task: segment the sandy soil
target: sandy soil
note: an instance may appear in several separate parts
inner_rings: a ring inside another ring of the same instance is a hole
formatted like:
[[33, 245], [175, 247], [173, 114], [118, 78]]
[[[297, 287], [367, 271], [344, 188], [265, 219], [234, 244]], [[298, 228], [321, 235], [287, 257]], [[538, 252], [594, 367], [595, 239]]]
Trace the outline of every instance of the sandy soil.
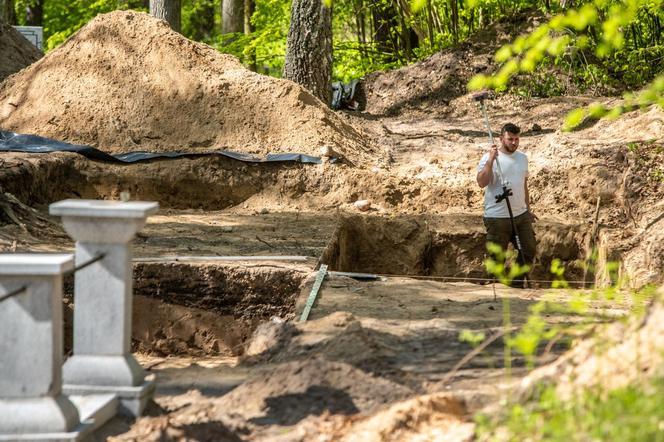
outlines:
[[234, 57], [222, 54], [208, 46], [190, 41], [169, 28], [167, 24], [144, 13], [117, 11], [96, 17], [61, 46], [0, 87], [0, 125], [5, 130], [42, 135], [75, 143], [92, 145], [110, 153], [133, 151], [178, 151], [197, 152], [216, 149], [225, 149], [261, 155], [270, 152], [299, 152], [318, 155], [320, 146], [327, 145], [352, 161], [358, 161], [374, 150], [356, 130], [301, 87], [292, 82], [258, 75], [243, 67]]
[[[141, 435], [194, 437], [198, 440], [213, 440], [221, 427], [239, 440], [340, 440], [366, 431], [379, 440], [407, 440], [408, 432], [427, 434], [428, 413], [436, 414], [450, 436], [459, 430], [459, 441], [473, 433], [466, 420], [473, 412], [495, 402], [526, 373], [522, 359], [514, 358], [512, 375], [507, 377], [502, 367], [503, 342], [499, 339], [484, 352], [454, 371], [450, 371], [473, 347], [459, 340], [459, 332], [466, 329], [492, 334], [501, 329], [504, 305], [508, 302], [516, 325], [526, 319], [528, 307], [543, 296], [543, 291], [514, 291], [501, 285], [484, 287], [466, 283], [448, 283], [400, 278], [368, 282], [333, 276], [324, 283], [309, 321], [302, 323], [273, 320], [260, 326], [246, 344], [247, 352], [239, 358], [139, 356], [142, 363], [158, 376], [157, 403], [162, 411], [158, 416], [141, 418], [116, 440], [140, 440]], [[620, 315], [629, 307], [596, 303], [591, 311], [605, 315]], [[399, 438], [380, 437], [379, 427], [391, 427], [405, 433]], [[313, 281], [313, 273], [302, 288], [297, 311], [301, 309]], [[550, 317], [549, 321], [576, 321], [584, 319], [560, 315]], [[561, 302], [571, 294], [557, 290], [550, 295]], [[543, 360], [550, 359], [564, 347], [555, 347]], [[192, 422], [206, 426], [193, 434]], [[405, 425], [402, 421], [414, 420], [413, 425]]]
[[[548, 296], [565, 301], [575, 295], [560, 291], [547, 295], [544, 282], [528, 290], [470, 283], [484, 277], [481, 190], [475, 185], [475, 167], [488, 140], [477, 105], [460, 89], [472, 72], [489, 69], [488, 50], [466, 45], [395, 73], [377, 74], [366, 81], [367, 112], [334, 114], [296, 85], [250, 73], [234, 59], [183, 38], [144, 14], [118, 12], [97, 18], [57, 50], [0, 84], [0, 127], [94, 145], [109, 152], [173, 150], [201, 151], [220, 146], [258, 155], [274, 150], [317, 154], [320, 146], [329, 144], [349, 161], [317, 165], [245, 164], [222, 158], [198, 158], [120, 166], [92, 162], [73, 154], [35, 155], [3, 152], [0, 156], [0, 246], [1, 251], [70, 251], [73, 246], [56, 219], [47, 215], [47, 204], [65, 198], [118, 198], [121, 191], [130, 191], [132, 199], [159, 200], [161, 208], [134, 241], [135, 298], [133, 346], [141, 363], [158, 377], [158, 394], [147, 415], [133, 422], [117, 419], [104, 430], [112, 440], [268, 440], [272, 441], [349, 440], [442, 440], [467, 440], [472, 434], [471, 413], [495, 402], [527, 373], [522, 358], [515, 354], [511, 377], [503, 368], [504, 341], [500, 338], [460, 367], [456, 366], [473, 348], [458, 338], [464, 328], [491, 335], [502, 331], [504, 307], [510, 306], [512, 324], [523, 324], [533, 303]], [[541, 219], [536, 225], [539, 250], [534, 276], [549, 280], [548, 267], [555, 257], [567, 265], [567, 279], [602, 282], [605, 262], [619, 260], [634, 286], [663, 281], [664, 114], [660, 108], [630, 113], [614, 121], [588, 121], [576, 132], [564, 133], [559, 129], [566, 111], [598, 99], [610, 103], [614, 98], [568, 97], [526, 100], [505, 94], [488, 103], [493, 130], [510, 120], [523, 127], [522, 150], [529, 155], [532, 206]], [[335, 270], [392, 275], [364, 282], [339, 276], [327, 278], [308, 322], [296, 322], [321, 261]], [[550, 315], [548, 322], [595, 321], [621, 315], [630, 307], [616, 302], [592, 304], [589, 317]], [[565, 341], [544, 350], [540, 363], [550, 362], [567, 347]], [[596, 250], [599, 257], [594, 270], [585, 275], [580, 266]], [[75, 303], [67, 281], [67, 327]], [[361, 213], [353, 204], [360, 199], [370, 200], [371, 210]], [[276, 257], [230, 262], [231, 255]], [[282, 255], [305, 257], [279, 261]]]

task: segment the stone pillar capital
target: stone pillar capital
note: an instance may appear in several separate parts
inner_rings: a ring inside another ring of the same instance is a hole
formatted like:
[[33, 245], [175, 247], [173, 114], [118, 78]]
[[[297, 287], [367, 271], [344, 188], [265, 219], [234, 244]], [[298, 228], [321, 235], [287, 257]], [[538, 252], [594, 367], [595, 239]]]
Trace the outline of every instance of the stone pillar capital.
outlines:
[[94, 200], [64, 200], [50, 205], [49, 210], [50, 214], [62, 217], [62, 221], [66, 231], [75, 241], [103, 244], [127, 244], [143, 226], [147, 217], [158, 210], [158, 202], [143, 202], [137, 201], [129, 202]]

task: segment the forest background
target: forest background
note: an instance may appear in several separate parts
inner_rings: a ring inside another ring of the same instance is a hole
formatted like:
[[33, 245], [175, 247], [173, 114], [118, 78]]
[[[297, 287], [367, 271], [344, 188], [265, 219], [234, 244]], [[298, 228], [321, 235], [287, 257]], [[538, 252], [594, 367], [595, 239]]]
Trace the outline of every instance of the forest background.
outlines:
[[[478, 32], [497, 23], [517, 22], [537, 16], [546, 25], [533, 28], [530, 40], [521, 37], [497, 52], [496, 61], [501, 68], [490, 82], [486, 77], [475, 78], [474, 88], [490, 86], [500, 90], [509, 87], [509, 79], [519, 72], [534, 72], [537, 65], [544, 64], [566, 74], [566, 82], [558, 81], [555, 75], [540, 75], [537, 81], [521, 82], [515, 92], [526, 96], [547, 96], [590, 92], [600, 96], [640, 89], [650, 83], [650, 103], [661, 101], [664, 88], [664, 10], [662, 0], [596, 0], [590, 1], [554, 0], [337, 0], [324, 5], [332, 9], [333, 81], [348, 81], [376, 71], [393, 69], [425, 58], [436, 52], [457, 45]], [[181, 0], [180, 5], [182, 35], [208, 44], [223, 52], [233, 54], [252, 70], [277, 77], [282, 76], [291, 15], [291, 0], [224, 0], [225, 5], [219, 0]], [[45, 51], [55, 48], [96, 15], [118, 9], [149, 10], [149, 0], [0, 0], [0, 5], [5, 21], [14, 24], [44, 26]]]

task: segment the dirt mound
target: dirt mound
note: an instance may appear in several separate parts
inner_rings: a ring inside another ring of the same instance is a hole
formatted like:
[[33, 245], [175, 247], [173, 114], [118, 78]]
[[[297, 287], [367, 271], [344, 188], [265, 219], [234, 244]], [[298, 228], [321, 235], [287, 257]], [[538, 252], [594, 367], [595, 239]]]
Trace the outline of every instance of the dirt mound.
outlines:
[[[410, 442], [414, 441], [429, 442], [445, 441], [450, 442], [467, 442], [473, 439], [475, 425], [466, 419], [466, 411], [463, 404], [447, 393], [437, 393], [429, 395], [423, 395], [395, 404], [368, 417], [333, 415], [327, 415], [315, 420], [304, 421], [298, 426], [299, 432], [297, 440], [308, 441], [312, 440], [350, 442], [358, 441], [369, 442]], [[285, 438], [289, 442], [293, 440]]]
[[160, 401], [160, 406], [149, 404], [147, 413], [153, 415], [138, 418], [127, 432], [119, 435], [114, 435], [113, 429], [109, 427], [110, 434], [104, 434], [105, 429], [100, 430], [100, 440], [105, 436], [107, 441], [125, 441], [129, 442], [144, 441], [177, 441], [226, 442], [241, 442], [246, 439], [240, 436], [247, 434], [246, 429], [240, 424], [232, 422], [222, 422], [217, 419], [214, 413], [214, 405], [211, 399], [204, 396], [197, 390], [191, 390], [185, 394]]
[[243, 67], [234, 56], [225, 55], [206, 45], [190, 41], [170, 29], [166, 23], [143, 13], [116, 11], [95, 18], [60, 47], [0, 87], [0, 128], [23, 133], [32, 133], [77, 143], [91, 144], [110, 154], [137, 150], [194, 152], [220, 148], [246, 153], [295, 152], [317, 155], [323, 144], [354, 161], [370, 150], [361, 134], [300, 86], [292, 82], [256, 74]]
[[366, 111], [372, 114], [383, 115], [396, 115], [406, 111], [412, 111], [421, 110], [424, 104], [431, 107], [444, 108], [450, 104], [450, 100], [465, 93], [467, 82], [473, 74], [488, 70], [492, 62], [492, 54], [487, 52], [483, 57], [473, 52], [469, 44], [462, 47], [437, 53], [422, 61], [393, 71], [372, 73], [367, 76], [362, 84], [362, 89], [365, 93]]
[[[193, 437], [197, 440], [244, 440], [251, 433], [250, 440], [276, 440], [285, 425], [298, 434], [292, 427], [301, 425], [308, 426], [320, 418], [324, 420], [336, 416], [348, 416], [374, 413], [386, 404], [405, 399], [414, 393], [409, 389], [386, 380], [369, 375], [347, 364], [331, 362], [316, 358], [305, 362], [301, 361], [278, 365], [254, 375], [248, 380], [221, 398], [205, 398], [196, 390], [183, 395], [158, 400], [162, 408], [156, 416], [139, 418], [130, 430], [115, 440], [158, 440], [167, 435], [179, 440], [178, 437]], [[262, 433], [269, 433], [265, 438], [255, 437]], [[299, 438], [285, 440], [308, 440]]]
[[318, 320], [301, 323], [281, 323], [271, 322], [260, 326], [255, 330], [246, 353], [249, 357], [243, 363], [282, 362], [322, 355], [326, 360], [350, 363], [356, 365], [368, 360], [393, 356], [398, 343], [396, 337], [363, 327], [360, 322], [351, 314], [346, 312], [336, 312]]
[[571, 133], [554, 132], [544, 137], [538, 147], [531, 152], [532, 178], [530, 182], [535, 207], [544, 207], [548, 213], [563, 217], [573, 213], [578, 219], [586, 219], [595, 231], [594, 246], [607, 249], [607, 259], [623, 261], [623, 268], [636, 286], [663, 282], [662, 262], [664, 238], [661, 195], [664, 190], [664, 111], [656, 106], [644, 111], [629, 112], [616, 120], [588, 121], [585, 127]]
[[413, 394], [411, 390], [403, 386], [382, 378], [372, 376], [346, 363], [333, 362], [320, 358], [314, 358], [310, 360], [290, 362], [278, 365], [267, 372], [256, 375], [217, 401], [218, 410], [231, 410], [258, 425], [292, 425], [311, 415], [320, 415], [326, 411], [332, 414], [350, 415], [362, 412], [371, 413], [385, 404], [404, 399]]
[[3, 60], [0, 64], [0, 82], [9, 76], [32, 64], [43, 56], [42, 52], [40, 51], [11, 26], [0, 22], [0, 60]]
[[362, 82], [363, 97], [359, 97], [362, 101], [366, 100], [366, 109], [369, 113], [381, 115], [394, 115], [409, 111], [425, 111], [433, 109], [447, 108], [453, 99], [466, 93], [466, 85], [472, 76], [478, 73], [490, 73], [497, 67], [493, 57], [496, 50], [512, 40], [515, 36], [529, 31], [541, 23], [542, 17], [538, 14], [533, 16], [516, 17], [512, 20], [502, 23], [498, 23], [478, 32], [467, 41], [451, 48], [443, 50], [422, 61], [388, 72], [376, 72], [368, 75]]
[[425, 441], [443, 441], [456, 442], [473, 440], [474, 432], [474, 424], [464, 421], [465, 410], [463, 405], [446, 393], [436, 393], [436, 394], [420, 396], [406, 401], [395, 404], [385, 411], [379, 412], [367, 419], [356, 423], [344, 433], [344, 437], [337, 439], [345, 442], [359, 440], [370, 442]]

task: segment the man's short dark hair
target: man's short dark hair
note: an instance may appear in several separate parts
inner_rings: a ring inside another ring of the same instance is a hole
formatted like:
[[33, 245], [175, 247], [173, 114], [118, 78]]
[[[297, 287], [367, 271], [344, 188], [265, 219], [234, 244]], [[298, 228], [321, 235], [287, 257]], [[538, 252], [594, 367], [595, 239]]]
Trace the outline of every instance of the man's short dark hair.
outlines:
[[520, 128], [514, 124], [512, 123], [507, 123], [502, 127], [501, 131], [501, 135], [502, 135], [506, 132], [517, 135], [520, 134]]

